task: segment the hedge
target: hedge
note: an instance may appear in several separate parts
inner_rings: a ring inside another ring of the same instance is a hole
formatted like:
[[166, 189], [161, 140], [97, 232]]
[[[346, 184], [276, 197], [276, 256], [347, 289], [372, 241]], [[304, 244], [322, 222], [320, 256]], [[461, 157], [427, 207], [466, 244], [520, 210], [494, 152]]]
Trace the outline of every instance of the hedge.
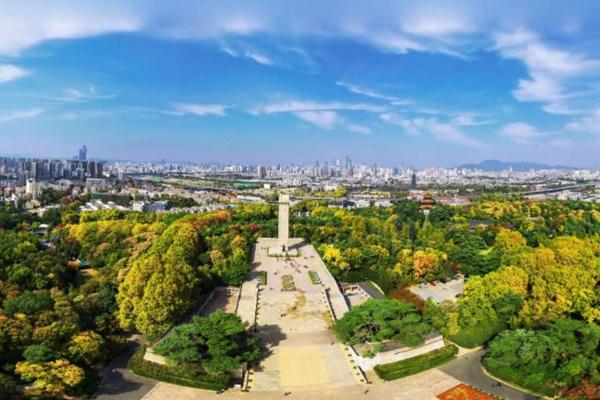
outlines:
[[267, 284], [267, 272], [265, 271], [259, 271], [258, 280], [259, 285], [263, 285], [263, 286]]
[[314, 270], [309, 270], [308, 272], [309, 278], [311, 282], [313, 285], [317, 285], [321, 284], [321, 280], [317, 272], [313, 271]]
[[492, 322], [490, 322], [473, 327], [463, 328], [455, 335], [447, 335], [448, 339], [459, 346], [471, 349], [484, 345], [487, 342], [499, 332], [505, 329], [506, 325], [500, 321]]
[[437, 349], [425, 354], [392, 363], [379, 365], [375, 367], [375, 371], [380, 378], [386, 380], [392, 380], [397, 379], [411, 375], [436, 367], [449, 361], [455, 358], [459, 348], [448, 343], [444, 348]]
[[224, 390], [228, 388], [230, 383], [230, 376], [194, 375], [185, 375], [172, 366], [158, 364], [143, 359], [146, 350], [146, 346], [141, 346], [128, 361], [128, 368], [135, 374], [144, 377], [173, 384], [190, 387], [211, 390]]

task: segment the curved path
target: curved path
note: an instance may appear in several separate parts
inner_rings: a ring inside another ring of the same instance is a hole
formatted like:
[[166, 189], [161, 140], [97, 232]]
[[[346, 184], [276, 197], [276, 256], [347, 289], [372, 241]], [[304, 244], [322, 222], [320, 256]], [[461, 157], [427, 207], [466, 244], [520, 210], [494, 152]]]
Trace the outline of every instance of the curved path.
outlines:
[[103, 374], [100, 386], [93, 398], [97, 400], [140, 400], [156, 386], [157, 382], [149, 379], [140, 377], [130, 372], [127, 367], [127, 362], [139, 345], [138, 341], [132, 340], [129, 345], [126, 351], [116, 357], [108, 366]]
[[507, 400], [533, 400], [538, 399], [538, 397], [528, 394], [503, 384], [497, 386], [499, 382], [485, 374], [482, 369], [481, 360], [486, 350], [478, 350], [466, 354], [438, 368], [447, 374], [475, 388]]

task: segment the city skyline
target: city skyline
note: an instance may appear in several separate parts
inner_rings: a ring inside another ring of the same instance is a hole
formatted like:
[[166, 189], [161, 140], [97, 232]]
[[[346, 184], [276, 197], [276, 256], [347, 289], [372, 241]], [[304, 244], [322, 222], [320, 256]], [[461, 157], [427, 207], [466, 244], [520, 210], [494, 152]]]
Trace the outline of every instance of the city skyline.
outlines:
[[568, 6], [539, 10], [515, 2], [484, 7], [474, 2], [369, 5], [368, 10], [358, 2], [333, 2], [328, 9], [306, 2], [283, 6], [265, 2], [204, 3], [182, 2], [178, 9], [168, 9], [157, 2], [133, 2], [96, 5], [90, 2], [20, 5], [15, 2], [3, 6], [7, 24], [0, 24], [0, 132], [3, 154], [67, 158], [85, 142], [92, 158], [111, 160], [160, 160], [274, 165], [342, 159], [347, 155], [364, 164], [450, 167], [489, 159], [538, 162], [583, 167], [600, 167], [596, 154], [600, 149], [600, 105], [597, 100], [600, 89], [599, 7], [591, 2], [573, 2]]

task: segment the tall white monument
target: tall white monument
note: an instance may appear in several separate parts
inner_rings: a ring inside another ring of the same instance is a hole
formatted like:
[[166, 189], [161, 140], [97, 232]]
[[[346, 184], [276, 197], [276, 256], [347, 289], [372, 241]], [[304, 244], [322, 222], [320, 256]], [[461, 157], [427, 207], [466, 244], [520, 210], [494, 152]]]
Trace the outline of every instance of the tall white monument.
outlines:
[[288, 251], [289, 241], [289, 201], [290, 203], [289, 195], [285, 194], [280, 194], [279, 199], [278, 226], [278, 245], [282, 252], [284, 253]]

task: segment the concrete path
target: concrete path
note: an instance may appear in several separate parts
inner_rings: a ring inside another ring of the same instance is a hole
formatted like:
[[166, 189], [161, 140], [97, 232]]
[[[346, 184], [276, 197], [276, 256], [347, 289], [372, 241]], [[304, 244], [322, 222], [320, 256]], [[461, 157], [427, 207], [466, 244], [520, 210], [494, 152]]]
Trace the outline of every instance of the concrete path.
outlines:
[[455, 360], [440, 367], [439, 369], [459, 380], [475, 388], [507, 400], [534, 400], [539, 398], [512, 388], [504, 384], [499, 387], [495, 386], [499, 382], [491, 378], [482, 371], [481, 360], [486, 350], [478, 350], [478, 351], [467, 353]]
[[290, 389], [286, 392], [278, 391], [253, 391], [246, 393], [235, 390], [229, 390], [222, 394], [198, 389], [189, 388], [163, 383], [159, 384], [144, 400], [260, 400], [370, 400], [438, 400], [436, 395], [445, 391], [459, 384], [458, 380], [437, 369], [433, 369], [410, 377], [388, 382], [379, 382], [369, 385], [358, 385], [323, 388], [316, 390], [299, 390]]

